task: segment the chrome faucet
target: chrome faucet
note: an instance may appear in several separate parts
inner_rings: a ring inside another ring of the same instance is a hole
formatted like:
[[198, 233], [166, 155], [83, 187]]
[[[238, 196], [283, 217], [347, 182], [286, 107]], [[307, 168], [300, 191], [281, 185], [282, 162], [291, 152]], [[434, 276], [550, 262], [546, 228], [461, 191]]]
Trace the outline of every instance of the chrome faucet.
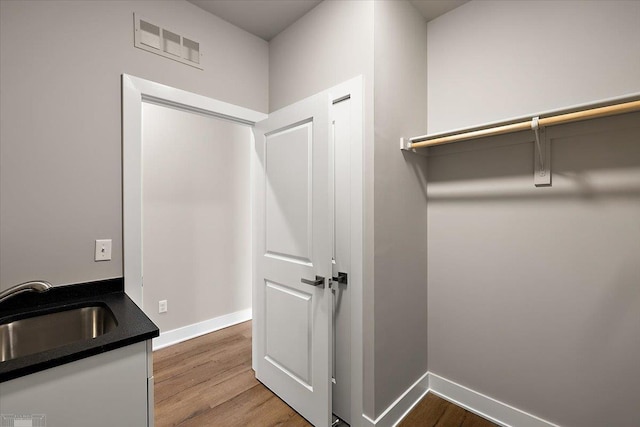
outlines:
[[31, 281], [19, 284], [12, 287], [4, 291], [0, 292], [0, 303], [20, 293], [27, 292], [45, 292], [52, 288], [52, 286], [49, 282], [43, 281]]

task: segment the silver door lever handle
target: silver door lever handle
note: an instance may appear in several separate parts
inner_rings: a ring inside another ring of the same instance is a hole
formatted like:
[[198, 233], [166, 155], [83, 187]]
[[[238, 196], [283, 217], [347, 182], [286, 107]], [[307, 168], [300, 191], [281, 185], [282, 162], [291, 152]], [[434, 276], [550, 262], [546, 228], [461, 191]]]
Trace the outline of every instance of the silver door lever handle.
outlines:
[[314, 286], [321, 286], [323, 289], [325, 286], [325, 277], [315, 275], [315, 280], [310, 280], [303, 278], [301, 278], [301, 282], [307, 284]]

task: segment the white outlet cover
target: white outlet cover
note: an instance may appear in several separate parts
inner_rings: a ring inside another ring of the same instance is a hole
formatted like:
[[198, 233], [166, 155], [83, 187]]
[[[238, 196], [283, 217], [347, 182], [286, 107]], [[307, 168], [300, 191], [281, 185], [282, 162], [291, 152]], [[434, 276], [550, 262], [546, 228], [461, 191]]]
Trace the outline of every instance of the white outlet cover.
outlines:
[[112, 239], [100, 239], [95, 241], [95, 261], [106, 261], [111, 260], [112, 246]]
[[167, 312], [167, 300], [163, 300], [159, 301], [159, 313], [163, 313]]

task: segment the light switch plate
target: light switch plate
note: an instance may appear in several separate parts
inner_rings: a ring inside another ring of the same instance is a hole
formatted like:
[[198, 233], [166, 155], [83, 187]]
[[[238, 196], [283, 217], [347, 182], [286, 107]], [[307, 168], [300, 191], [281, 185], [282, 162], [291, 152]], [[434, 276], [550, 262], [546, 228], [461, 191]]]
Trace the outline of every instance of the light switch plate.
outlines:
[[112, 239], [101, 239], [95, 241], [95, 261], [106, 261], [111, 260], [112, 243]]

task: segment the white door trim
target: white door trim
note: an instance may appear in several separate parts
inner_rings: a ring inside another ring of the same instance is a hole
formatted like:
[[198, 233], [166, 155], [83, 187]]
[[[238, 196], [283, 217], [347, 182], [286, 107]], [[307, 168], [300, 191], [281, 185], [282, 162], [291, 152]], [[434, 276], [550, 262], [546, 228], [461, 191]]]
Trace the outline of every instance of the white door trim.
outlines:
[[364, 256], [364, 149], [363, 141], [364, 127], [363, 76], [359, 76], [329, 89], [330, 99], [333, 103], [349, 95], [351, 102], [351, 120], [355, 125], [351, 127], [351, 140], [350, 191], [351, 195], [350, 218], [351, 271], [349, 275], [349, 284], [351, 295], [351, 427], [358, 427], [362, 426], [363, 402], [363, 290]]
[[251, 126], [256, 122], [267, 118], [266, 114], [197, 94], [129, 75], [122, 74], [122, 146], [123, 168], [122, 174], [123, 186], [123, 257], [125, 293], [142, 309], [142, 143], [142, 101], [151, 102], [169, 107], [225, 119]]

